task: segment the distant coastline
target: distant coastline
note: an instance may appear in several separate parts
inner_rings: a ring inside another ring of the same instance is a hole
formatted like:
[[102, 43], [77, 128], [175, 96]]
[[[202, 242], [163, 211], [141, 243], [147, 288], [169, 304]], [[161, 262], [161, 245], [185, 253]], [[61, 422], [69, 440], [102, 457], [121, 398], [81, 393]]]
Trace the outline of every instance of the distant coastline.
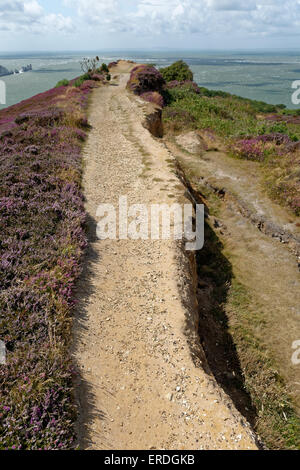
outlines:
[[9, 71], [6, 67], [0, 65], [0, 77], [17, 74], [21, 74], [30, 71], [32, 71], [32, 66], [30, 63], [29, 65], [21, 67], [21, 69], [17, 69]]

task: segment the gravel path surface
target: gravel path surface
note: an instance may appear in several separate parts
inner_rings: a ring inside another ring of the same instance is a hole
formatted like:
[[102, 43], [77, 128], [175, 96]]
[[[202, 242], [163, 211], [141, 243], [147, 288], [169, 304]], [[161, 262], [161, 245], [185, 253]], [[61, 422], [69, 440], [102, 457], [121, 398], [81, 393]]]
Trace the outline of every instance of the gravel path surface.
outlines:
[[89, 244], [84, 271], [78, 286], [78, 305], [74, 328], [74, 358], [79, 371], [76, 393], [79, 407], [78, 440], [81, 449], [256, 449], [254, 436], [244, 418], [238, 413], [229, 399], [205, 370], [202, 350], [195, 334], [195, 297], [193, 293], [192, 265], [179, 242], [142, 240], [101, 241], [96, 238], [97, 208], [100, 203], [118, 204], [119, 196], [127, 195], [129, 204], [137, 203], [151, 204], [156, 203], [185, 202], [185, 189], [174, 174], [171, 153], [141, 125], [143, 117], [143, 104], [125, 90], [128, 74], [122, 73], [114, 84], [94, 90], [89, 119], [93, 127], [85, 149], [85, 168], [84, 183], [87, 211], [89, 215]]

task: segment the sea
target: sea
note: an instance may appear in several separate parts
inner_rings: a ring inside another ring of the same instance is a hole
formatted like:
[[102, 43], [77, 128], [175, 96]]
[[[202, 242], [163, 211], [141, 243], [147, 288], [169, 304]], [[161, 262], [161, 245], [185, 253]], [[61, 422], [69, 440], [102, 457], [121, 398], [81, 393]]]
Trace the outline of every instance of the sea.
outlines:
[[22, 74], [11, 75], [0, 78], [6, 84], [6, 104], [0, 104], [0, 109], [7, 107], [51, 88], [61, 79], [73, 79], [81, 74], [80, 62], [85, 57], [94, 57], [98, 55], [101, 61], [107, 63], [119, 59], [133, 60], [139, 63], [149, 63], [154, 64], [158, 67], [165, 67], [177, 60], [181, 59], [187, 62], [194, 73], [194, 79], [201, 86], [216, 90], [223, 90], [240, 96], [273, 104], [284, 104], [289, 108], [298, 108], [292, 102], [292, 95], [294, 91], [292, 87], [293, 82], [300, 79], [300, 51], [195, 51], [132, 51], [108, 51], [54, 52], [34, 53], [0, 53], [0, 65], [10, 70], [19, 69], [32, 63], [33, 70]]

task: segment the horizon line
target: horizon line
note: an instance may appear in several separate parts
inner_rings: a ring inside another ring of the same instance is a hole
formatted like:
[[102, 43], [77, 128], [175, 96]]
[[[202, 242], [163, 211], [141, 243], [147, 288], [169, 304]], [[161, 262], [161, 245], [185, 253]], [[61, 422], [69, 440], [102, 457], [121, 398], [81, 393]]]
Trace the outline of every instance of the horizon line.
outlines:
[[50, 52], [54, 53], [59, 52], [63, 52], [67, 53], [74, 52], [115, 52], [125, 52], [129, 51], [142, 52], [164, 51], [181, 52], [188, 52], [192, 51], [197, 52], [211, 52], [209, 51], [220, 52], [233, 51], [237, 52], [250, 51], [299, 51], [300, 54], [300, 47], [260, 47], [252, 48], [254, 47], [244, 48], [176, 48], [164, 47], [142, 48], [135, 48], [129, 47], [127, 48], [109, 48], [87, 49], [52, 49], [30, 50], [0, 50], [0, 54], [23, 53], [41, 53]]

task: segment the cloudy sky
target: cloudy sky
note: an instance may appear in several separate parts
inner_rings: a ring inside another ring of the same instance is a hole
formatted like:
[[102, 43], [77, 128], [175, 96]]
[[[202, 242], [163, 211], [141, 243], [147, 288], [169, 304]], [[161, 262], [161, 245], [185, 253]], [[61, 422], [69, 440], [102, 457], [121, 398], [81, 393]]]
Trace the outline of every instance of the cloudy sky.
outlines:
[[0, 0], [0, 51], [67, 50], [92, 50], [120, 48], [130, 48], [138, 49], [151, 48], [209, 49], [276, 48], [300, 48], [300, 0]]

